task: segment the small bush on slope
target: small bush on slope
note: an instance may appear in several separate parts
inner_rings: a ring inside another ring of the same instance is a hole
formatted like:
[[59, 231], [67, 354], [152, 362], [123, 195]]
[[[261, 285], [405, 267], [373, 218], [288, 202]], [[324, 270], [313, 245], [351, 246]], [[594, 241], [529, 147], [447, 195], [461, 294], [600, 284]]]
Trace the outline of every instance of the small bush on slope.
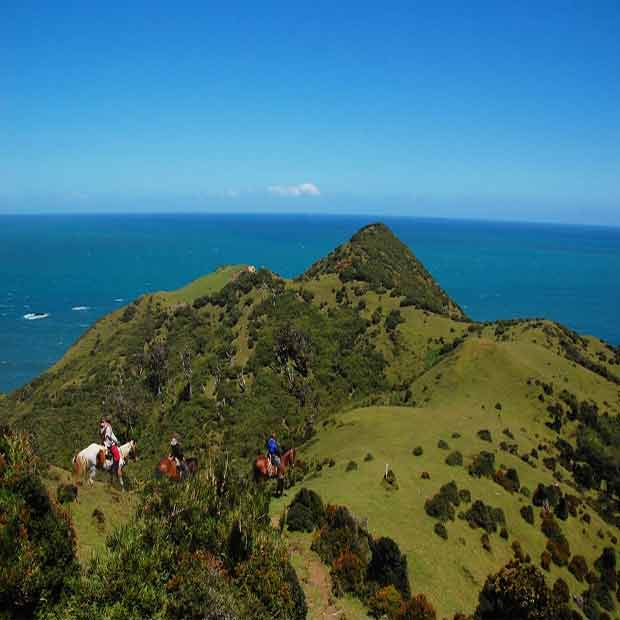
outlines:
[[188, 484], [177, 484], [164, 480], [151, 482], [145, 488], [137, 514], [128, 526], [116, 531], [108, 540], [107, 549], [92, 561], [83, 579], [75, 585], [71, 596], [47, 614], [44, 620], [59, 619], [84, 620], [122, 618], [129, 620], [144, 618], [167, 620], [195, 617], [223, 620], [248, 619], [258, 617], [279, 617], [300, 620], [306, 616], [305, 599], [284, 547], [268, 518], [268, 496], [234, 472], [222, 458], [218, 456]]
[[320, 526], [325, 514], [323, 503], [319, 495], [314, 491], [302, 488], [297, 494], [289, 506], [287, 517], [287, 522], [289, 531], [305, 531], [309, 532]]
[[11, 616], [26, 618], [40, 610], [44, 601], [55, 603], [70, 580], [78, 574], [79, 570], [75, 557], [75, 537], [69, 519], [59, 506], [51, 501], [40, 479], [38, 464], [26, 437], [4, 428], [0, 430], [0, 610]]

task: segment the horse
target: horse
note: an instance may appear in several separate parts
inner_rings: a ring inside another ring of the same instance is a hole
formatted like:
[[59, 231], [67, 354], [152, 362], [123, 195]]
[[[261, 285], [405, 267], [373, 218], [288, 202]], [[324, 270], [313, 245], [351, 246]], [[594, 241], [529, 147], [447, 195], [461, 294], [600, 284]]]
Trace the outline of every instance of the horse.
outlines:
[[[182, 469], [177, 464], [176, 459], [165, 455], [160, 461], [156, 468], [155, 473], [157, 477], [165, 476], [176, 481], [181, 481], [183, 477]], [[194, 476], [198, 468], [198, 462], [196, 458], [191, 457], [184, 460], [187, 466], [188, 476]]]
[[[107, 451], [106, 447], [100, 444], [92, 443], [86, 448], [79, 452], [72, 460], [74, 474], [78, 477], [85, 478], [88, 471], [88, 480], [90, 485], [94, 484], [94, 479], [97, 469], [110, 471], [110, 481], [112, 481], [113, 470], [112, 469], [112, 463], [106, 459]], [[116, 472], [121, 488], [125, 489], [122, 474], [122, 470], [124, 466], [129, 459], [138, 460], [136, 442], [132, 440], [119, 447], [121, 457], [118, 468]]]
[[295, 448], [291, 448], [281, 455], [279, 468], [273, 465], [270, 458], [262, 453], [256, 458], [253, 470], [255, 482], [260, 482], [268, 479], [277, 478], [277, 485], [276, 494], [281, 495], [284, 490], [284, 480], [287, 467], [295, 467], [296, 452]]

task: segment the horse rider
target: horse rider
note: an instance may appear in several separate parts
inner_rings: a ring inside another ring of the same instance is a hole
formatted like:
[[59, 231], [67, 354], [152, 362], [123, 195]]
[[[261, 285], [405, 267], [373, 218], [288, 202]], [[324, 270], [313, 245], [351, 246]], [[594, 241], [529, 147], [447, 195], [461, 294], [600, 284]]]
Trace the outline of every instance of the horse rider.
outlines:
[[177, 465], [182, 470], [182, 476], [186, 477], [188, 475], [189, 471], [186, 461], [185, 462], [183, 451], [180, 443], [177, 438], [173, 436], [170, 442], [170, 453], [169, 457], [175, 460]]
[[118, 470], [121, 456], [119, 448], [119, 442], [113, 431], [109, 418], [101, 417], [100, 428], [101, 442], [112, 455], [112, 472], [118, 473]]
[[266, 445], [267, 451], [267, 456], [270, 461], [272, 465], [279, 469], [280, 463], [280, 459], [281, 451], [277, 441], [275, 432], [272, 431]]

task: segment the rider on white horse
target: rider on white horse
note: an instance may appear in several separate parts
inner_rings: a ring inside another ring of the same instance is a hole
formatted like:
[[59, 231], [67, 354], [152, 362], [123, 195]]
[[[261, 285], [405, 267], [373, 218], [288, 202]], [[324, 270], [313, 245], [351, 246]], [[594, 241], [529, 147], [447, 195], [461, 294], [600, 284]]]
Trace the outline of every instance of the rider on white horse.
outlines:
[[119, 448], [119, 442], [113, 431], [109, 418], [102, 417], [101, 419], [100, 426], [101, 442], [112, 455], [113, 460], [112, 467], [112, 472], [117, 473], [119, 467], [121, 456]]

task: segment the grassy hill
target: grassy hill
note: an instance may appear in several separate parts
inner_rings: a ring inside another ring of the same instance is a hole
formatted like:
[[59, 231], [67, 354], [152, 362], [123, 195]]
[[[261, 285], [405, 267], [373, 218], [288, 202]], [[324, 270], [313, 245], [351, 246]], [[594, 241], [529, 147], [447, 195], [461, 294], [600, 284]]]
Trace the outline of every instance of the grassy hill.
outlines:
[[[520, 516], [538, 485], [559, 484], [562, 492], [578, 499], [577, 515], [559, 523], [573, 555], [583, 556], [589, 567], [620, 534], [620, 350], [592, 337], [579, 335], [548, 319], [531, 319], [478, 323], [469, 320], [407, 248], [382, 224], [367, 226], [295, 280], [285, 280], [267, 270], [254, 271], [241, 265], [223, 268], [175, 292], [150, 293], [98, 321], [48, 372], [0, 400], [0, 416], [33, 435], [39, 453], [56, 466], [67, 468], [73, 453], [97, 438], [97, 421], [102, 414], [111, 415], [118, 436], [137, 439], [142, 459], [126, 468], [129, 478], [148, 478], [173, 433], [179, 434], [187, 452], [202, 456], [220, 446], [242, 467], [247, 469], [272, 428], [284, 444], [300, 446], [302, 457], [311, 467], [304, 484], [318, 491], [326, 501], [346, 504], [378, 534], [393, 537], [408, 555], [412, 590], [426, 593], [441, 614], [472, 610], [484, 578], [512, 558], [512, 541], [518, 540], [537, 565], [548, 541], [541, 530], [540, 506], [535, 506], [533, 526]], [[466, 512], [476, 500], [504, 510], [508, 540], [490, 535], [490, 551], [482, 548], [480, 531], [461, 519], [446, 522], [447, 541], [435, 534], [436, 520], [427, 514], [424, 503], [452, 480], [473, 499], [456, 510]], [[92, 521], [92, 503], [103, 501], [108, 487], [97, 487], [74, 513], [84, 553], [101, 544], [103, 534]], [[530, 494], [510, 493], [492, 479], [513, 469]], [[467, 472], [483, 450], [495, 456], [491, 476], [473, 477]], [[588, 588], [564, 567], [550, 565], [549, 579], [561, 575], [576, 595]], [[399, 490], [387, 491], [381, 483], [386, 465], [396, 474]], [[289, 541], [310, 562], [315, 562], [305, 539], [294, 536]], [[307, 574], [306, 594], [312, 602], [312, 587], [325, 588], [325, 579]], [[463, 464], [447, 466], [446, 457], [458, 450]], [[356, 618], [357, 602], [338, 608]], [[286, 499], [273, 504], [273, 515], [281, 514]], [[478, 431], [489, 431], [491, 442], [478, 436]], [[355, 461], [357, 469], [346, 471], [348, 462]], [[111, 507], [109, 527], [117, 522]], [[422, 456], [411, 453], [420, 445]]]

